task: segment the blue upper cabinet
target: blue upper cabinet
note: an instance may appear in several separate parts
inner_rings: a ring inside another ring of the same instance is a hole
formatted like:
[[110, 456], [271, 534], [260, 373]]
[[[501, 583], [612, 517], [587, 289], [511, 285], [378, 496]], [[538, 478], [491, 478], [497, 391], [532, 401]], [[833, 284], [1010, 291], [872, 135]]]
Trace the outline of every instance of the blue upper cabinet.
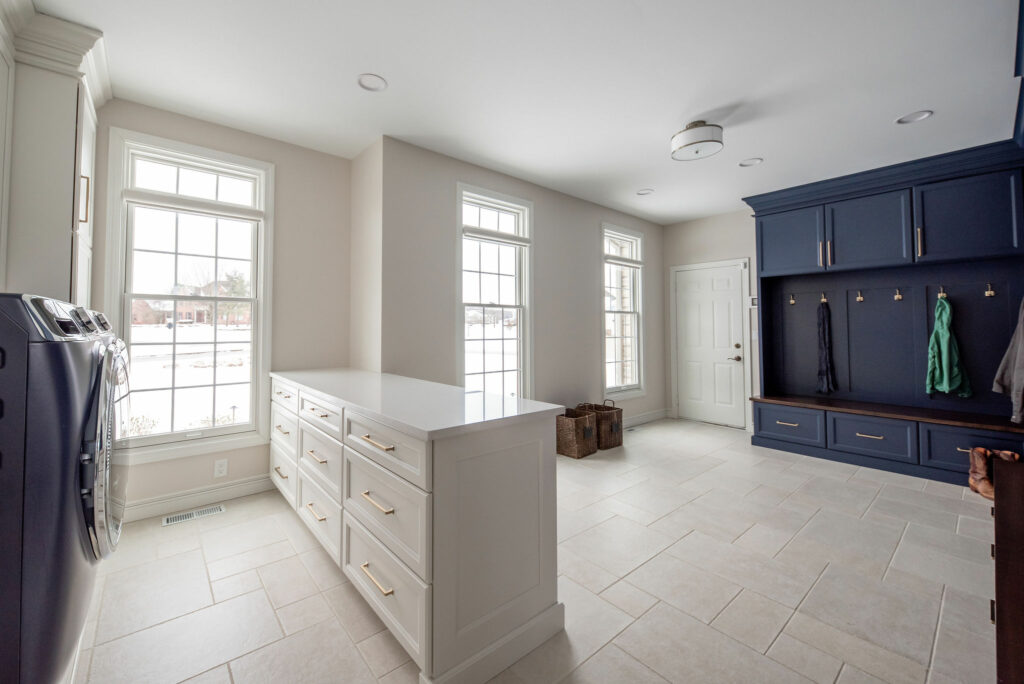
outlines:
[[757, 257], [760, 275], [771, 276], [824, 271], [825, 253], [824, 212], [822, 205], [761, 216], [757, 217]]
[[913, 262], [913, 234], [911, 216], [911, 194], [909, 190], [894, 191], [824, 205], [826, 230], [825, 261], [828, 270], [845, 270], [900, 265]]
[[933, 262], [1016, 255], [1022, 253], [1021, 217], [1022, 209], [1021, 170], [1011, 170], [916, 186], [913, 191], [915, 221], [915, 257], [917, 262]]

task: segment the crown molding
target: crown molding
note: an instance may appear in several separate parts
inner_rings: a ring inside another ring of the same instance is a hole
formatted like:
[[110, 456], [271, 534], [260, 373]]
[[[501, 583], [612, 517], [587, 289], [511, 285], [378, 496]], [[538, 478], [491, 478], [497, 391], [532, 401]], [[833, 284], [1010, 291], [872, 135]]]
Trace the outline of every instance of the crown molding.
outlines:
[[82, 65], [86, 85], [91, 98], [94, 109], [98, 109], [112, 98], [112, 89], [108, 69], [104, 40], [101, 36], [95, 43], [92, 49], [85, 55]]
[[14, 40], [16, 61], [47, 69], [78, 78], [84, 77], [83, 64], [89, 52], [102, 37], [100, 31], [49, 16], [36, 13], [21, 30], [16, 32]]
[[35, 12], [34, 6], [31, 0], [0, 0], [0, 19], [8, 35], [7, 38], [12, 38], [28, 24], [34, 16]]

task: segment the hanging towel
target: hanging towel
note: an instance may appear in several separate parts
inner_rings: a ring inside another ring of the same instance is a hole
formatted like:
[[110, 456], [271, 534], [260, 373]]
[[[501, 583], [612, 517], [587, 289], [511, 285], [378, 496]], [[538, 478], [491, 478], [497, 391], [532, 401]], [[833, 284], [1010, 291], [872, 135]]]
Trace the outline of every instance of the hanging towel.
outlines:
[[960, 354], [958, 345], [952, 330], [952, 311], [948, 298], [939, 298], [936, 302], [934, 328], [928, 345], [928, 369], [926, 379], [926, 391], [930, 396], [937, 391], [947, 393], [956, 392], [958, 397], [965, 398], [972, 396], [972, 392]]
[[836, 383], [832, 352], [832, 340], [830, 318], [830, 309], [827, 302], [822, 302], [819, 306], [817, 313], [818, 345], [818, 369], [817, 392], [826, 394], [836, 391], [838, 388]]
[[993, 386], [993, 391], [1010, 396], [1012, 404], [1012, 412], [1011, 421], [1015, 423], [1024, 422], [1024, 300], [1022, 300], [1016, 329], [1006, 352], [997, 371]]

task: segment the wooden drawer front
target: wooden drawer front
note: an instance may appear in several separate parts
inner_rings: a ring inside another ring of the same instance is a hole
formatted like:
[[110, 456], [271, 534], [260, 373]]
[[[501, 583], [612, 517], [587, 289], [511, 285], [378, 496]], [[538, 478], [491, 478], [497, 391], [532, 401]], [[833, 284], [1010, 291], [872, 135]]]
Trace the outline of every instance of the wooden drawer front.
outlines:
[[754, 409], [755, 427], [756, 433], [760, 436], [815, 446], [825, 447], [825, 411], [759, 403], [755, 403]]
[[272, 402], [271, 409], [271, 440], [286, 450], [293, 460], [297, 460], [298, 432], [298, 421], [293, 413]]
[[995, 450], [1008, 450], [1024, 454], [1024, 436], [927, 423], [919, 423], [919, 430], [921, 450], [921, 464], [966, 473], [969, 469], [969, 450], [974, 447], [982, 447]]
[[426, 491], [430, 491], [430, 475], [426, 443], [350, 410], [345, 415], [345, 444], [354, 449], [373, 461]]
[[363, 524], [391, 551], [425, 581], [430, 582], [430, 569], [431, 495], [422, 491], [350, 449], [345, 449], [345, 491], [344, 508]]
[[333, 559], [340, 562], [340, 556], [342, 517], [342, 508], [304, 472], [300, 469], [298, 473], [298, 512]]
[[270, 478], [291, 505], [295, 508], [295, 499], [297, 488], [297, 481], [296, 464], [287, 454], [276, 445], [272, 444], [270, 450]]
[[828, 411], [827, 416], [827, 438], [828, 448], [840, 451], [911, 463], [918, 463], [918, 446], [916, 422], [835, 412]]
[[294, 413], [298, 413], [299, 397], [299, 393], [296, 387], [273, 377], [272, 382], [272, 401], [276, 402]]
[[341, 503], [343, 474], [344, 465], [343, 448], [339, 442], [317, 429], [304, 423], [300, 423], [299, 464], [315, 476], [317, 482], [336, 502]]
[[425, 671], [429, 671], [429, 648], [428, 637], [430, 588], [410, 571], [363, 526], [346, 511], [344, 519], [345, 533], [342, 566], [348, 577], [416, 663]]
[[319, 428], [328, 434], [340, 439], [342, 434], [342, 418], [343, 412], [341, 408], [316, 396], [312, 396], [304, 391], [300, 395], [300, 407], [299, 414], [302, 419]]

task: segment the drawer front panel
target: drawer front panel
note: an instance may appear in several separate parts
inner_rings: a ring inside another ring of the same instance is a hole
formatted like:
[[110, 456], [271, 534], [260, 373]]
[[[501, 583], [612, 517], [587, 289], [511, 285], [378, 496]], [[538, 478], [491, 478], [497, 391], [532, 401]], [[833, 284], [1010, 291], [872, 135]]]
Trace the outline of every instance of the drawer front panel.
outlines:
[[348, 577], [416, 663], [425, 671], [429, 671], [428, 614], [430, 589], [395, 557], [365, 528], [346, 512], [344, 520], [345, 534], [342, 567]]
[[299, 428], [300, 435], [299, 456], [299, 464], [307, 466], [307, 472], [315, 474], [318, 483], [336, 502], [341, 503], [344, 462], [342, 445], [316, 428], [301, 422]]
[[334, 560], [340, 563], [340, 557], [342, 518], [342, 508], [300, 468], [298, 472], [298, 493], [297, 508], [300, 518], [304, 521]]
[[350, 410], [345, 414], [345, 444], [371, 460], [424, 490], [430, 491], [430, 483], [429, 462], [426, 443]]
[[300, 407], [299, 414], [301, 418], [328, 434], [340, 439], [342, 432], [342, 419], [343, 413], [342, 408], [316, 396], [311, 395], [304, 391], [300, 395]]
[[827, 441], [829, 449], [911, 463], [918, 463], [918, 444], [916, 422], [835, 412], [829, 411], [827, 415]]
[[272, 444], [270, 450], [270, 478], [294, 509], [297, 487], [297, 481], [296, 464], [289, 456], [276, 445]]
[[344, 509], [363, 524], [391, 551], [425, 581], [430, 582], [430, 569], [431, 495], [422, 491], [350, 449], [345, 449], [345, 490]]
[[271, 403], [271, 440], [285, 450], [293, 460], [297, 460], [298, 432], [298, 421], [294, 414], [277, 404]]
[[272, 401], [276, 402], [294, 413], [298, 413], [299, 397], [298, 388], [277, 378], [272, 378]]
[[967, 473], [969, 469], [969, 450], [974, 447], [982, 447], [995, 450], [1009, 450], [1024, 455], [1024, 436], [927, 423], [919, 423], [922, 464], [954, 471]]
[[755, 403], [754, 409], [755, 429], [759, 436], [777, 439], [814, 446], [825, 447], [825, 411], [769, 404]]

